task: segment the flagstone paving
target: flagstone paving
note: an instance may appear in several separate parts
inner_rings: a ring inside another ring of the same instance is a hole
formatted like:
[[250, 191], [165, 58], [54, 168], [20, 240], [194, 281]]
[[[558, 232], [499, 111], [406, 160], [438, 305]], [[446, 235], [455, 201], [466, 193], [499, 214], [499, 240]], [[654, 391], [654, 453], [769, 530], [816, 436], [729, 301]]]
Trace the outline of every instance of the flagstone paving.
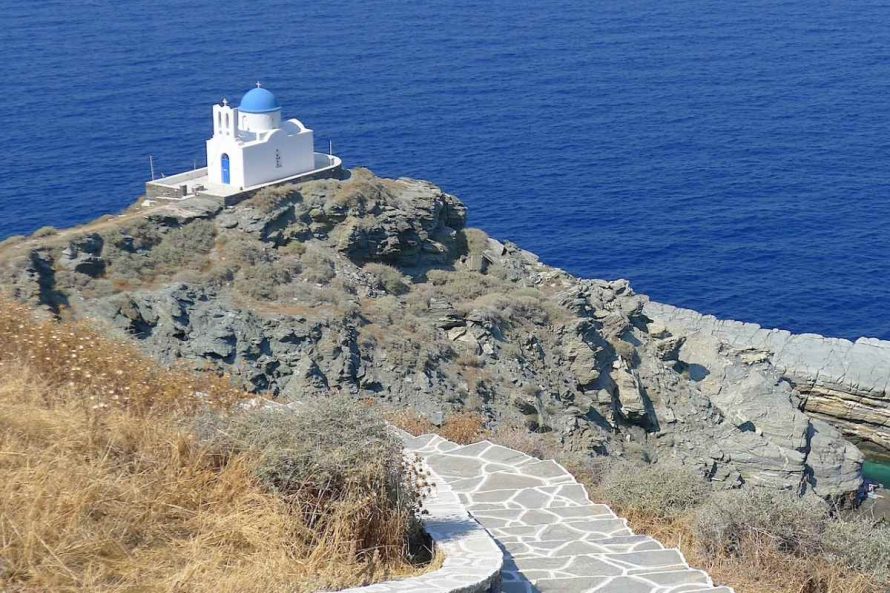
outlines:
[[446, 487], [495, 540], [503, 553], [500, 589], [506, 593], [733, 593], [731, 588], [714, 585], [706, 572], [690, 568], [679, 550], [665, 548], [653, 538], [633, 533], [625, 519], [616, 516], [608, 506], [591, 502], [585, 489], [560, 465], [552, 461], [542, 461], [517, 451], [485, 441], [462, 447], [437, 435], [411, 436], [400, 431], [407, 450], [420, 456], [429, 468], [438, 489]]

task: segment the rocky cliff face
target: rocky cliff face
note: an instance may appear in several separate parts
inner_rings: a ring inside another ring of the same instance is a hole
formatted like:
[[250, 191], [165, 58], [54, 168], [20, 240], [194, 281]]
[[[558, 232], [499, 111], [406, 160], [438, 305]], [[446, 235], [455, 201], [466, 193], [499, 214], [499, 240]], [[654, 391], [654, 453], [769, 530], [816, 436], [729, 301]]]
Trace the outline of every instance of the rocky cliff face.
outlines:
[[796, 335], [783, 330], [765, 329], [755, 324], [719, 319], [693, 311], [656, 303], [647, 303], [644, 313], [661, 321], [674, 332], [698, 340], [713, 340], [742, 353], [747, 358], [761, 360], [771, 366], [795, 388], [804, 411], [811, 416], [823, 419], [838, 428], [853, 441], [883, 454], [890, 454], [890, 342], [866, 338], [853, 342], [844, 339], [828, 338], [813, 334]]
[[145, 350], [163, 361], [226, 369], [252, 390], [270, 393], [284, 401], [338, 391], [415, 409], [436, 423], [455, 410], [476, 409], [493, 425], [519, 425], [530, 431], [553, 433], [566, 451], [640, 457], [655, 463], [670, 459], [697, 468], [719, 485], [730, 487], [754, 483], [837, 498], [859, 487], [861, 456], [831, 425], [800, 411], [812, 392], [791, 384], [769, 360], [658, 321], [645, 310], [647, 299], [634, 293], [626, 281], [583, 280], [540, 263], [534, 255], [465, 227], [466, 210], [460, 201], [426, 181], [381, 179], [358, 169], [346, 181], [323, 180], [266, 192], [232, 209], [203, 198], [133, 209], [120, 217], [48, 237], [28, 239], [0, 246], [0, 282], [6, 290], [55, 314], [94, 318], [139, 341]]

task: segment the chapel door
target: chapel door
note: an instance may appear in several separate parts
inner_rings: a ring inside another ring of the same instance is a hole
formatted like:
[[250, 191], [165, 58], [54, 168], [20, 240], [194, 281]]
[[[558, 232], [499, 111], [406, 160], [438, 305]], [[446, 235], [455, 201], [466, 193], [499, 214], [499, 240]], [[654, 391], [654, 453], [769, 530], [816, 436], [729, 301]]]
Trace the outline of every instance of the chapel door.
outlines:
[[230, 184], [230, 160], [228, 155], [224, 153], [221, 158], [222, 184]]

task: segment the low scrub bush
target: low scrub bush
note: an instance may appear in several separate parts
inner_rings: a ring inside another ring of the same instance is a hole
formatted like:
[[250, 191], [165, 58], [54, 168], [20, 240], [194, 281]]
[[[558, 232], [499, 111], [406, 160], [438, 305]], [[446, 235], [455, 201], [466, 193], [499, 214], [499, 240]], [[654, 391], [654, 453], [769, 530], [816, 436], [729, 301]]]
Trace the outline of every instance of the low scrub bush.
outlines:
[[648, 465], [625, 462], [614, 464], [603, 477], [599, 487], [599, 493], [607, 502], [616, 506], [623, 512], [631, 514], [648, 514], [663, 519], [679, 517], [704, 502], [710, 493], [710, 487], [701, 475], [687, 467], [666, 463]]
[[745, 546], [757, 546], [765, 542], [783, 552], [811, 554], [819, 550], [820, 535], [829, 519], [827, 503], [814, 496], [798, 497], [788, 492], [754, 488], [741, 490], [718, 493], [696, 513], [695, 530], [700, 545], [710, 554], [741, 554]]
[[306, 281], [319, 284], [323, 284], [333, 279], [336, 275], [334, 263], [329, 256], [316, 246], [306, 248], [305, 252], [300, 256], [300, 260], [302, 267], [301, 277]]
[[410, 287], [405, 277], [399, 270], [392, 266], [376, 262], [365, 264], [363, 270], [370, 275], [377, 285], [388, 293], [394, 295], [400, 295], [409, 291]]
[[262, 243], [243, 233], [230, 233], [219, 236], [218, 242], [219, 260], [230, 267], [239, 268], [246, 266], [253, 266], [264, 265], [270, 261], [269, 255], [264, 249]]
[[435, 433], [450, 441], [463, 445], [475, 443], [490, 437], [491, 433], [485, 428], [485, 418], [477, 412], [467, 411], [461, 411], [453, 413], [447, 417], [441, 426], [437, 426], [429, 420], [412, 410], [394, 410], [385, 414], [387, 421], [415, 436], [423, 434]]
[[279, 247], [278, 248], [279, 252], [285, 255], [296, 256], [298, 257], [303, 255], [306, 250], [306, 246], [304, 242], [297, 240], [291, 240], [291, 241]]
[[890, 585], [890, 525], [874, 525], [870, 520], [861, 519], [834, 520], [828, 523], [825, 527], [822, 537], [823, 550], [826, 555], [849, 568], [872, 576], [879, 581]]
[[494, 292], [504, 291], [507, 287], [512, 285], [500, 279], [487, 275], [465, 270], [448, 271], [442, 270], [430, 270], [427, 274], [427, 279], [436, 289], [436, 295], [448, 299], [456, 303], [472, 300], [486, 294]]
[[460, 238], [466, 247], [466, 252], [470, 255], [480, 256], [488, 247], [489, 236], [483, 231], [475, 228], [466, 228], [461, 231]]
[[14, 245], [23, 242], [26, 238], [22, 235], [12, 235], [0, 241], [0, 249]]
[[210, 221], [198, 220], [184, 226], [169, 231], [155, 248], [149, 252], [149, 259], [153, 268], [167, 270], [188, 265], [209, 253], [214, 248], [216, 232], [214, 224]]
[[209, 431], [205, 425], [201, 431], [210, 442], [213, 449], [226, 457], [243, 452], [256, 456], [255, 474], [266, 487], [300, 508], [307, 526], [321, 538], [348, 547], [353, 546], [387, 563], [404, 558], [410, 542], [407, 538], [419, 534], [417, 517], [425, 484], [423, 475], [416, 465], [405, 462], [401, 445], [377, 414], [347, 397], [332, 397], [312, 401], [294, 410], [276, 408], [255, 410], [216, 420], [216, 426]]
[[[158, 275], [171, 274], [186, 269], [197, 270], [205, 266], [207, 256], [214, 247], [216, 232], [212, 221], [199, 220], [162, 234], [147, 230], [144, 236], [124, 237], [117, 234], [106, 241], [106, 248], [102, 253], [109, 261], [108, 275], [124, 278], [150, 279]], [[121, 247], [124, 241], [132, 247]]]
[[258, 474], [267, 486], [285, 495], [309, 490], [321, 501], [335, 498], [348, 490], [347, 484], [360, 483], [369, 490], [380, 491], [394, 500], [401, 499], [408, 505], [418, 501], [413, 492], [407, 490], [401, 446], [396, 437], [390, 433], [381, 417], [347, 397], [332, 397], [315, 400], [300, 406], [295, 411], [275, 408], [245, 412], [224, 419], [212, 438], [215, 447], [229, 454], [234, 451], [260, 451]]
[[284, 185], [267, 187], [260, 190], [244, 203], [244, 205], [253, 207], [263, 212], [271, 212], [283, 206], [294, 199], [298, 194], [296, 187], [290, 183]]
[[461, 411], [449, 415], [437, 432], [443, 437], [456, 443], [464, 445], [469, 444], [483, 440], [488, 436], [485, 426], [485, 419], [480, 413], [469, 411]]
[[693, 514], [685, 537], [692, 542], [687, 554], [698, 557], [698, 562], [709, 567], [712, 573], [724, 575], [727, 582], [743, 593], [766, 590], [794, 593], [875, 593], [886, 590], [890, 582], [890, 528], [873, 525], [864, 519], [835, 519], [830, 516], [828, 505], [816, 496], [797, 497], [793, 493], [754, 488], [716, 493]]
[[278, 287], [290, 283], [292, 279], [289, 271], [277, 263], [269, 262], [262, 265], [244, 267], [236, 274], [234, 285], [236, 290], [245, 295], [257, 300], [275, 300], [278, 294]]
[[498, 426], [491, 437], [492, 441], [503, 446], [517, 450], [539, 459], [556, 459], [563, 452], [557, 436], [552, 433], [538, 433], [532, 432], [525, 426], [512, 424]]
[[415, 411], [410, 409], [392, 410], [385, 413], [384, 416], [389, 423], [409, 433], [414, 436], [419, 436], [425, 434], [435, 433], [438, 429], [432, 422]]
[[472, 311], [478, 316], [483, 316], [495, 325], [519, 323], [525, 321], [538, 325], [546, 325], [551, 320], [551, 310], [553, 306], [546, 302], [542, 294], [534, 289], [521, 289], [521, 291], [515, 291], [507, 293], [488, 293], [460, 304], [458, 308], [462, 313], [467, 314]]
[[35, 231], [32, 235], [36, 238], [42, 238], [52, 236], [58, 234], [58, 230], [54, 227], [50, 226], [43, 226]]

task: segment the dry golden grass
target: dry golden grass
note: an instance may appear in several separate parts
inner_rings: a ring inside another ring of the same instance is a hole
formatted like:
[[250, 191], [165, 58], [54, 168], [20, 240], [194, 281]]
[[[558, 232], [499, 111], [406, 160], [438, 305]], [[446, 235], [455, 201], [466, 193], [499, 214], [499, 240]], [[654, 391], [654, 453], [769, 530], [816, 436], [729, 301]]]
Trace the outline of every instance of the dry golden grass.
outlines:
[[441, 426], [437, 426], [413, 410], [406, 410], [391, 410], [384, 413], [385, 419], [395, 426], [415, 436], [433, 433], [437, 434], [448, 440], [463, 445], [470, 444], [484, 440], [491, 436], [491, 432], [485, 428], [485, 418], [478, 413], [470, 411], [459, 411], [448, 416]]
[[405, 409], [390, 411], [384, 414], [385, 419], [391, 424], [409, 433], [414, 436], [418, 436], [437, 432], [438, 428], [434, 424], [414, 410]]
[[[506, 424], [498, 427], [494, 432], [490, 440], [498, 444], [527, 454], [540, 459], [557, 458], [561, 456], [562, 448], [558, 436], [553, 433], [533, 433], [527, 427], [515, 424]], [[560, 459], [561, 464], [565, 465], [565, 459]], [[572, 468], [567, 467], [570, 472]]]
[[[234, 592], [305, 592], [357, 585], [418, 572], [402, 555], [386, 558], [374, 545], [359, 549], [356, 527], [364, 524], [368, 501], [356, 499], [339, 504], [321, 521], [309, 519], [299, 500], [282, 498], [263, 486], [256, 476], [257, 457], [248, 452], [221, 456], [194, 437], [190, 429], [194, 415], [213, 409], [223, 411], [244, 396], [221, 377], [159, 368], [130, 345], [106, 339], [83, 324], [33, 320], [29, 309], [0, 301], [0, 590], [14, 592], [148, 592], [157, 591]], [[392, 528], [383, 537], [404, 541], [404, 534]], [[381, 541], [379, 549], [392, 549], [392, 541]]]

